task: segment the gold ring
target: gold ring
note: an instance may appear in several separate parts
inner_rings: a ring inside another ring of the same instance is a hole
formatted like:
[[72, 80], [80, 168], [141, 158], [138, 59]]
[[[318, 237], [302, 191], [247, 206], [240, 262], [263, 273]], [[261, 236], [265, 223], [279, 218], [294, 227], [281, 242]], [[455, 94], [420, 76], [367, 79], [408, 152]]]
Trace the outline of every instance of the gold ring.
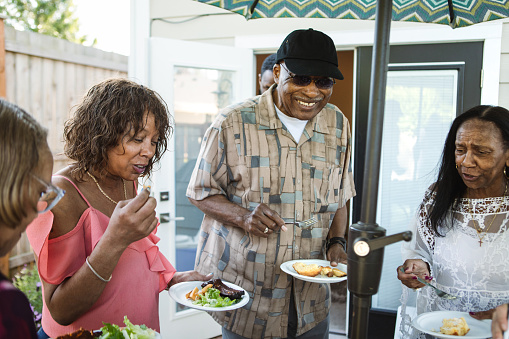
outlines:
[[266, 227], [263, 233], [266, 234], [268, 233], [269, 229], [270, 228]]

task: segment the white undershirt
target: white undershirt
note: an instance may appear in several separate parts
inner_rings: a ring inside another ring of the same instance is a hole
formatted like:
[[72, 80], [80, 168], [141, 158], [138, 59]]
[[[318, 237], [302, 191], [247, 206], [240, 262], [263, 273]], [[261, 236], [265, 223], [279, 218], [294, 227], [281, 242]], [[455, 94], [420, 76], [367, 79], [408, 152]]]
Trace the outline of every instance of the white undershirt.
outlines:
[[291, 134], [293, 136], [294, 140], [298, 143], [302, 135], [308, 120], [302, 120], [285, 115], [282, 111], [281, 112], [275, 104], [274, 104], [278, 117]]

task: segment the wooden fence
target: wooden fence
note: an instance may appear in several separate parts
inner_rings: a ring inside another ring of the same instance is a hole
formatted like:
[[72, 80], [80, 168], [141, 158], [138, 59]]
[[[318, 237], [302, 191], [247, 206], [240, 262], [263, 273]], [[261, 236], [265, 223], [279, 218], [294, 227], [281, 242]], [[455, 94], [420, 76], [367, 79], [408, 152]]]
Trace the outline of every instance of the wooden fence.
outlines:
[[[72, 108], [92, 85], [102, 80], [113, 77], [127, 77], [128, 57], [121, 55], [107, 52], [47, 36], [29, 32], [17, 31], [10, 27], [4, 27], [5, 36], [0, 38], [0, 43], [5, 40], [5, 49], [0, 52], [0, 64], [5, 58], [4, 72], [0, 72], [0, 82], [5, 76], [5, 98], [25, 109], [48, 129], [48, 143], [54, 155], [54, 173], [67, 164], [67, 159], [62, 155], [63, 149], [62, 135], [64, 123], [68, 118]], [[24, 234], [8, 258], [8, 267], [11, 272], [21, 266], [34, 260], [33, 252]], [[7, 258], [0, 258], [0, 269], [6, 274]], [[2, 95], [2, 87], [0, 83], [0, 95]]]

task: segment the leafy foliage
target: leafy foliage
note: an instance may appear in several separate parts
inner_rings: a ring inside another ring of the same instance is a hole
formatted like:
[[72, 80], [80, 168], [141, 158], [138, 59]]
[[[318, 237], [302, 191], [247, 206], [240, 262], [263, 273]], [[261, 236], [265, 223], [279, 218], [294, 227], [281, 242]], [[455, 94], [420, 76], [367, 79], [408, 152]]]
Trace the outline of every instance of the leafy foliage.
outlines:
[[41, 326], [42, 308], [43, 304], [42, 299], [42, 295], [41, 284], [36, 265], [30, 268], [25, 265], [19, 273], [15, 274], [13, 281], [13, 285], [24, 293], [27, 297], [30, 303], [34, 316], [34, 321], [38, 330]]
[[78, 36], [79, 25], [79, 21], [75, 14], [76, 7], [74, 5], [73, 0], [0, 0], [0, 13], [7, 16], [6, 23], [17, 29], [35, 32], [67, 40], [73, 42], [81, 44], [87, 42], [87, 36]]

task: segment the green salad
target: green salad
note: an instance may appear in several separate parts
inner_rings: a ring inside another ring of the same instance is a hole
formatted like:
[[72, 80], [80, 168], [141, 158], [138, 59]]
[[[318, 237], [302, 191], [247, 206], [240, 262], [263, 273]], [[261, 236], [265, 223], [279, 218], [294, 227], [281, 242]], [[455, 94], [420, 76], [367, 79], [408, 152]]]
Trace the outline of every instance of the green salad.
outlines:
[[198, 305], [206, 307], [224, 307], [232, 305], [236, 303], [236, 299], [232, 300], [228, 297], [224, 297], [224, 298], [220, 296], [220, 291], [214, 288], [210, 288], [202, 295], [200, 295], [198, 299], [192, 302], [194, 305]]
[[115, 324], [106, 323], [102, 322], [104, 326], [100, 329], [102, 333], [99, 339], [152, 339], [156, 338], [156, 332], [145, 325], [136, 325], [132, 324], [126, 316], [124, 316], [124, 323], [126, 326], [122, 328]]

